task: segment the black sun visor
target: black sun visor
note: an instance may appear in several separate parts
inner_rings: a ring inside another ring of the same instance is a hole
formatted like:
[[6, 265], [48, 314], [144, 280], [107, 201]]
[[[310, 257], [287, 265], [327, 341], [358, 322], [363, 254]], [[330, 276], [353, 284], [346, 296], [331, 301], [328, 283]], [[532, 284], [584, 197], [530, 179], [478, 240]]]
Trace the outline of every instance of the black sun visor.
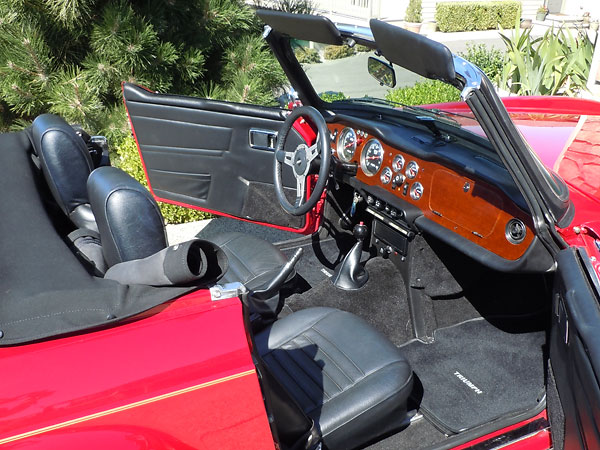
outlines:
[[256, 10], [257, 16], [273, 29], [282, 34], [298, 39], [322, 43], [332, 45], [343, 45], [343, 39], [340, 32], [332, 22], [327, 17], [302, 14], [295, 14], [278, 11], [268, 10]]
[[444, 81], [455, 85], [456, 79], [453, 55], [451, 51], [444, 45], [420, 35], [372, 18], [369, 24], [378, 48], [389, 61], [424, 77]]

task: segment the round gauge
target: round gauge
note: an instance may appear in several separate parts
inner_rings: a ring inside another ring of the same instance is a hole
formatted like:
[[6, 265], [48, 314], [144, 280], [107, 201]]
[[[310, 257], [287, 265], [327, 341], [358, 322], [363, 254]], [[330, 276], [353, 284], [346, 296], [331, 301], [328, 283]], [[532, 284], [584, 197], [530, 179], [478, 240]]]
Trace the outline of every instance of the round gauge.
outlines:
[[417, 182], [415, 183], [414, 183], [410, 190], [410, 196], [413, 200], [417, 201], [418, 200], [422, 197], [423, 193], [423, 187], [421, 183]]
[[381, 182], [384, 184], [388, 184], [391, 182], [393, 174], [392, 170], [388, 167], [385, 167], [382, 171], [381, 175], [380, 176]]
[[418, 164], [414, 161], [410, 161], [412, 162], [409, 162], [405, 171], [405, 174], [408, 179], [414, 179], [418, 174], [419, 168]]
[[375, 139], [370, 139], [365, 145], [362, 151], [360, 161], [361, 167], [364, 173], [368, 176], [372, 176], [376, 174], [381, 167], [383, 161], [384, 151], [379, 141]]
[[392, 164], [392, 168], [394, 172], [398, 172], [402, 170], [404, 166], [405, 162], [405, 160], [403, 156], [399, 154], [394, 157]]
[[344, 128], [341, 133], [337, 142], [337, 154], [340, 159], [345, 162], [349, 162], [353, 157], [357, 147], [357, 137], [355, 131], [351, 128]]

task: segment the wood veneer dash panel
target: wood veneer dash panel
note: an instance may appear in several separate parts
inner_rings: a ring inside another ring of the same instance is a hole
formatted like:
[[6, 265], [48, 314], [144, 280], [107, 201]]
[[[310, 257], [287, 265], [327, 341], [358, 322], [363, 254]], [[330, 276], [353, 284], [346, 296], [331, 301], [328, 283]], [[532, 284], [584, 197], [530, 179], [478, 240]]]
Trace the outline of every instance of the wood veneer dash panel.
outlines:
[[[534, 236], [531, 217], [516, 206], [512, 200], [496, 187], [492, 185], [436, 163], [419, 159], [404, 151], [390, 146], [380, 140], [384, 152], [383, 163], [379, 172], [373, 176], [368, 176], [360, 169], [360, 155], [365, 144], [371, 137], [359, 139], [356, 152], [351, 162], [359, 164], [356, 178], [367, 186], [378, 186], [418, 207], [427, 218], [435, 222], [507, 260], [515, 260], [523, 256], [533, 240]], [[415, 180], [406, 180], [410, 185], [407, 193], [403, 194], [403, 186], [393, 189], [391, 184], [384, 185], [380, 180], [381, 170], [385, 167], [391, 167], [393, 158], [399, 153], [405, 158], [405, 165], [414, 160], [419, 166], [419, 172]], [[513, 244], [507, 240], [505, 232], [507, 223], [513, 218], [518, 218], [524, 222], [527, 230], [525, 239], [519, 244]], [[416, 201], [411, 198], [408, 192], [414, 182], [419, 182], [423, 185], [424, 191], [422, 198]], [[331, 133], [337, 132], [336, 139], [345, 125], [339, 124], [328, 124]], [[336, 157], [336, 141], [332, 142], [333, 153]], [[465, 191], [465, 184], [469, 184], [469, 189]]]

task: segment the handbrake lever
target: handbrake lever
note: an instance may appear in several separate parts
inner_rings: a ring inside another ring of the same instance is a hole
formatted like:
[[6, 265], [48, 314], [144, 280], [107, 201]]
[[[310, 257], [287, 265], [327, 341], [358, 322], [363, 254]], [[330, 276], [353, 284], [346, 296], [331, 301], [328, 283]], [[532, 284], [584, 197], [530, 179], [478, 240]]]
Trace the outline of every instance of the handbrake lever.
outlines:
[[294, 269], [295, 266], [301, 257], [304, 250], [300, 247], [296, 251], [288, 262], [282, 266], [280, 270], [270, 282], [265, 286], [249, 292], [249, 297], [250, 301], [257, 300], [261, 301], [266, 300], [274, 296], [280, 289]]

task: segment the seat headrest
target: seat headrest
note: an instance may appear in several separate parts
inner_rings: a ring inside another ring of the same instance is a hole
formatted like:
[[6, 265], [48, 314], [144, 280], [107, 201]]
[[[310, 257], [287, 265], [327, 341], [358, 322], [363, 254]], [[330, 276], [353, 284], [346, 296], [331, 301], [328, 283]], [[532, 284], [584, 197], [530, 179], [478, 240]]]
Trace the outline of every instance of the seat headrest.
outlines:
[[98, 227], [101, 239], [104, 256], [109, 267], [122, 262], [145, 258], [167, 247], [167, 240], [162, 215], [156, 202], [147, 189], [130, 176], [121, 170], [114, 167], [100, 167], [93, 171], [86, 182], [91, 205]]
[[88, 202], [86, 183], [87, 179], [93, 168], [93, 163], [86, 145], [82, 138], [75, 132], [73, 128], [60, 117], [52, 114], [44, 114], [37, 117], [32, 124], [31, 133], [34, 151], [39, 158], [43, 174], [57, 203], [66, 215], [70, 215], [76, 207]]

